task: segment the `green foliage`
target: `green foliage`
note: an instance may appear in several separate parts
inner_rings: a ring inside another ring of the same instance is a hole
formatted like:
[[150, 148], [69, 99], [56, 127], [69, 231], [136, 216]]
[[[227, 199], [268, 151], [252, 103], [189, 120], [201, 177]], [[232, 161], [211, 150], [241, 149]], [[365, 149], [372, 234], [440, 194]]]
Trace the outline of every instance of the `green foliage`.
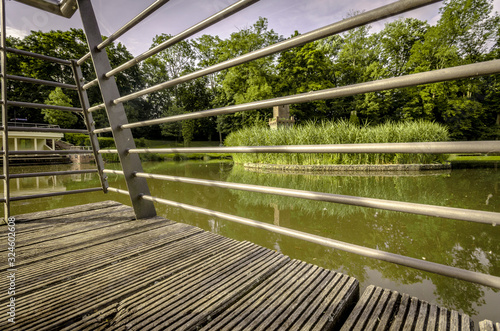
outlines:
[[[76, 146], [91, 146], [90, 139], [88, 135], [84, 134], [68, 133], [64, 133], [64, 140], [69, 143]], [[114, 138], [110, 137], [98, 137], [98, 140], [100, 149], [110, 148], [114, 148], [115, 146]], [[146, 147], [146, 138], [137, 138], [133, 140], [135, 141], [136, 147]]]
[[[309, 122], [303, 125], [290, 128], [284, 128], [277, 130], [261, 127], [246, 128], [230, 134], [225, 141], [225, 146], [259, 146], [337, 144], [382, 143], [393, 143], [439, 141], [448, 141], [449, 137], [447, 129], [440, 124], [423, 121], [405, 122], [396, 123], [390, 122], [375, 126], [358, 126], [345, 120], [334, 122]], [[416, 164], [443, 163], [445, 158], [441, 155], [423, 154], [341, 154], [291, 153], [287, 154], [273, 153], [266, 153], [252, 154], [233, 154], [233, 158], [236, 163], [296, 164], [314, 165], [327, 164], [343, 164], [347, 165], [358, 164]]]
[[[370, 26], [365, 26], [246, 63], [193, 80], [181, 78], [197, 70], [208, 67], [280, 42], [285, 39], [270, 28], [266, 18], [259, 18], [253, 25], [233, 33], [226, 39], [206, 35], [177, 43], [115, 77], [121, 94], [127, 94], [147, 87], [174, 80], [185, 81], [161, 91], [127, 102], [125, 108], [129, 122], [183, 114], [267, 99], [333, 88], [500, 58], [500, 16], [493, 12], [493, 0], [446, 0], [441, 10], [441, 19], [433, 26], [416, 19], [400, 19], [386, 24], [383, 30], [377, 33], [370, 32]], [[420, 119], [437, 122], [447, 126], [452, 140], [497, 139], [500, 122], [500, 90], [499, 75], [481, 77], [364, 94], [354, 96], [290, 105], [291, 112], [298, 124], [310, 120], [328, 120], [349, 119], [352, 112], [356, 112], [361, 122], [367, 121], [373, 124], [381, 124], [387, 121], [415, 120]], [[212, 140], [216, 134], [221, 142], [224, 136], [241, 128], [265, 124], [270, 116], [270, 108], [240, 112], [179, 123], [171, 123], [133, 130], [134, 136], [156, 139], [161, 135], [188, 143], [192, 140]], [[33, 32], [23, 39], [7, 38], [8, 46], [66, 59], [80, 58], [88, 51], [82, 30], [72, 29], [68, 31]], [[70, 68], [8, 53], [9, 74], [25, 76], [73, 84], [73, 80]], [[56, 113], [44, 113], [13, 106], [9, 108], [18, 117], [25, 117], [31, 122], [50, 121], [65, 126], [84, 128], [83, 121], [78, 116], [76, 122], [66, 113], [64, 119]], [[43, 104], [54, 89], [9, 81], [9, 94], [20, 100]], [[106, 49], [113, 68], [133, 57], [122, 44], [117, 43]], [[54, 102], [78, 106], [79, 102], [76, 91], [64, 91], [67, 98], [53, 96]], [[96, 112], [93, 117], [97, 127], [109, 126], [105, 112]], [[102, 102], [98, 89], [94, 87], [88, 90], [91, 106]], [[82, 68], [85, 78], [90, 81], [96, 76], [88, 61]], [[165, 34], [155, 36], [151, 47], [167, 42], [172, 36]]]
[[65, 133], [64, 136], [64, 141], [76, 146], [86, 146], [85, 142], [88, 137], [89, 136], [85, 134], [69, 133]]
[[[67, 111], [48, 109], [43, 109], [41, 114], [44, 114], [44, 120], [50, 124], [57, 125], [63, 128], [71, 128], [77, 123], [78, 119], [77, 115], [71, 112]], [[72, 107], [71, 100], [68, 96], [65, 95], [61, 88], [57, 87], [56, 89], [49, 94], [49, 98], [45, 100], [45, 104], [50, 105], [63, 106], [68, 107]]]

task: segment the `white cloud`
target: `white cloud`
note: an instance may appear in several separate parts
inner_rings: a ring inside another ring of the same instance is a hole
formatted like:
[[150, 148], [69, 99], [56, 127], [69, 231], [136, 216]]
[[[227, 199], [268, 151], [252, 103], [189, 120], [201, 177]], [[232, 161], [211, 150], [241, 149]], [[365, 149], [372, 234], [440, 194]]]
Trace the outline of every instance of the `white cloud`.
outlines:
[[7, 36], [18, 38], [22, 38], [21, 39], [27, 36], [28, 34], [27, 32], [22, 30], [11, 27], [8, 27], [6, 28]]

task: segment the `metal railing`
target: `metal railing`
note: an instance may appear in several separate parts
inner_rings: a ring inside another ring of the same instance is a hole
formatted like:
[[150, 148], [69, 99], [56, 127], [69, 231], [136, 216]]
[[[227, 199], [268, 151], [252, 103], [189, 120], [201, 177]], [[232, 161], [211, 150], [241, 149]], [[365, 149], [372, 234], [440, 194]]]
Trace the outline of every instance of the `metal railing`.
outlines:
[[[90, 51], [87, 55], [72, 63], [77, 66], [91, 57], [98, 79], [77, 88], [81, 92], [92, 86], [99, 84], [104, 103], [93, 108], [83, 104], [82, 110], [87, 114], [105, 108], [110, 124], [108, 128], [89, 128], [91, 133], [113, 132], [117, 149], [111, 150], [100, 150], [99, 154], [111, 153], [119, 155], [122, 171], [104, 169], [104, 173], [124, 175], [128, 190], [107, 187], [107, 191], [129, 195], [138, 220], [155, 215], [154, 203], [162, 204], [220, 218], [364, 256], [500, 289], [500, 277], [462, 269], [360, 246], [244, 218], [152, 196], [145, 179], [161, 180], [278, 195], [372, 208], [376, 208], [429, 216], [496, 225], [500, 224], [500, 213], [428, 205], [405, 202], [254, 185], [242, 184], [144, 173], [138, 154], [149, 153], [321, 153], [480, 153], [500, 152], [500, 141], [372, 144], [287, 146], [253, 146], [241, 147], [136, 149], [130, 128], [134, 128], [265, 108], [282, 105], [337, 98], [391, 89], [500, 73], [500, 60], [496, 60], [346, 86], [254, 102], [133, 123], [127, 123], [123, 103], [204, 76], [352, 29], [440, 1], [436, 0], [401, 0], [275, 44], [124, 96], [119, 95], [113, 76], [215, 23], [257, 2], [250, 0], [242, 0], [173, 37], [166, 42], [114, 69], [111, 68], [105, 52], [99, 52], [111, 43], [103, 42], [90, 0], [77, 0]], [[111, 36], [113, 41], [168, 1], [157, 1]], [[83, 82], [80, 74], [77, 85]], [[3, 102], [4, 109], [10, 102]]]
[[[94, 133], [93, 119], [88, 112], [88, 101], [87, 96], [80, 83], [82, 77], [80, 68], [75, 61], [61, 59], [14, 48], [6, 47], [6, 39], [5, 0], [1, 0], [0, 7], [1, 20], [0, 25], [1, 32], [0, 41], [0, 63], [2, 94], [1, 104], [2, 108], [2, 149], [0, 153], [3, 160], [3, 173], [0, 177], [3, 181], [4, 191], [3, 198], [0, 198], [0, 202], [4, 203], [4, 218], [6, 222], [10, 214], [10, 202], [39, 198], [43, 198], [63, 195], [92, 192], [106, 190], [108, 185], [104, 175], [102, 158], [98, 153], [99, 145]], [[101, 187], [50, 193], [11, 197], [9, 180], [13, 179], [46, 176], [80, 174], [85, 173], [99, 173], [101, 182]], [[94, 154], [97, 165], [97, 169], [75, 171], [63, 171], [36, 173], [10, 174], [9, 169], [9, 157], [14, 156], [32, 155], [30, 156], [65, 155], [69, 154]], [[70, 150], [39, 150], [9, 151], [8, 131], [29, 132], [76, 133], [88, 134], [92, 145], [92, 149]], [[16, 81], [24, 83], [55, 87], [78, 91], [82, 107], [68, 107], [9, 100], [7, 96], [7, 81]], [[18, 56], [29, 57], [66, 66], [70, 66], [74, 72], [75, 85], [7, 74], [7, 52]], [[61, 128], [57, 125], [34, 123], [19, 121], [9, 122], [8, 110], [9, 106], [40, 109], [51, 109], [74, 112], [83, 114], [87, 130]], [[67, 13], [67, 9], [62, 8], [74, 0], [60, 4], [62, 12]], [[26, 4], [31, 4], [37, 2], [29, 0]]]

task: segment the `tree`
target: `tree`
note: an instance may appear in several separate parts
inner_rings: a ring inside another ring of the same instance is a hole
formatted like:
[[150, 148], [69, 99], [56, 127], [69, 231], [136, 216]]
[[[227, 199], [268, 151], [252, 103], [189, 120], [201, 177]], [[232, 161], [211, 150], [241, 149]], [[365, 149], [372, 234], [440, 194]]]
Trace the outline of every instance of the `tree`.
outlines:
[[[314, 42], [282, 52], [278, 59], [277, 72], [278, 78], [276, 84], [277, 95], [284, 96], [325, 89], [335, 87], [334, 82], [334, 75], [333, 64], [322, 47], [320, 43]], [[302, 104], [292, 105], [291, 112], [295, 117], [298, 122], [307, 119], [332, 119], [333, 115], [329, 106], [331, 102], [327, 100], [323, 100]], [[292, 37], [299, 35], [297, 31]]]
[[[497, 37], [499, 20], [498, 15], [492, 13], [492, 0], [449, 0], [440, 10], [442, 15], [437, 25], [429, 28], [422, 41], [417, 41], [412, 49], [408, 65], [409, 69], [414, 73], [461, 65], [481, 61], [485, 58], [484, 54]], [[484, 130], [494, 125], [483, 101], [489, 87], [480, 83], [485, 81], [479, 78], [472, 78], [463, 80], [431, 84], [411, 89], [413, 97], [403, 110], [405, 118], [422, 117], [447, 124], [454, 139], [477, 139], [483, 135]]]
[[[50, 124], [57, 125], [63, 128], [72, 128], [78, 122], [78, 117], [74, 113], [67, 111], [48, 109], [43, 109], [41, 114], [44, 114], [44, 120]], [[45, 104], [50, 105], [63, 106], [68, 107], [72, 107], [71, 99], [66, 95], [64, 93], [61, 88], [57, 87], [54, 91], [49, 94], [49, 98], [45, 100]]]
[[[67, 31], [53, 31], [47, 32], [33, 31], [23, 39], [11, 38], [7, 40], [9, 46], [28, 51], [63, 59], [79, 59], [88, 52], [85, 35], [81, 29], [71, 29]], [[68, 84], [74, 84], [73, 72], [69, 66], [61, 65], [29, 57], [22, 56], [8, 53], [8, 74], [30, 77], [39, 79], [55, 81]], [[43, 103], [54, 90], [50, 88], [33, 84], [9, 81], [8, 94], [17, 100], [35, 103]], [[117, 85], [122, 95], [130, 93], [143, 88], [145, 84], [141, 66], [135, 66], [116, 76]], [[151, 117], [150, 108], [144, 100], [138, 99], [127, 103], [125, 107], [127, 114], [132, 121], [146, 119]], [[111, 65], [115, 67], [133, 58], [132, 54], [123, 45], [119, 43], [109, 45], [106, 49]], [[41, 111], [16, 107], [8, 107], [18, 117], [26, 118], [31, 122], [43, 122], [45, 117]], [[92, 106], [103, 102], [98, 87], [93, 87], [88, 90], [89, 101]], [[82, 66], [83, 75], [87, 81], [93, 80], [95, 76], [91, 61], [86, 61]], [[97, 127], [104, 127], [109, 126], [106, 115], [102, 110], [93, 114]], [[79, 105], [79, 98], [76, 91], [65, 90], [64, 94], [70, 99], [72, 105]], [[84, 128], [83, 118], [77, 117], [78, 122], [72, 125], [76, 128]], [[154, 130], [137, 129], [136, 132], [146, 135], [154, 134]]]
[[[218, 79], [222, 93], [218, 95], [219, 99], [215, 103], [227, 105], [231, 105], [244, 103], [266, 99], [274, 97], [273, 85], [276, 83], [275, 62], [275, 56], [269, 56], [257, 60], [230, 68], [220, 73]], [[267, 19], [260, 17], [258, 21], [251, 27], [239, 31], [231, 34], [230, 38], [219, 44], [220, 61], [224, 61], [262, 48], [271, 45], [283, 39], [273, 30], [268, 30], [268, 23]], [[242, 127], [264, 122], [270, 118], [270, 110], [259, 110], [257, 111], [236, 113], [228, 116], [221, 117], [219, 121], [224, 121], [225, 124], [219, 127], [227, 127], [231, 130], [236, 130]]]

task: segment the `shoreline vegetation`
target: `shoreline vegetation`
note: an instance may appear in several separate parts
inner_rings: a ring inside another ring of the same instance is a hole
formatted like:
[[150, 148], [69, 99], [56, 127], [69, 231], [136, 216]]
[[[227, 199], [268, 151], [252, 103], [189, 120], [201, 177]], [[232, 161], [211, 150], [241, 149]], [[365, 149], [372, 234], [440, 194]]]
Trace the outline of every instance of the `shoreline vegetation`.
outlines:
[[[245, 154], [215, 153], [169, 154], [152, 153], [140, 155], [142, 161], [173, 161], [227, 159], [232, 159], [235, 164], [241, 164], [247, 170], [260, 172], [317, 173], [352, 172], [413, 172], [451, 169], [451, 164], [458, 164], [463, 167], [492, 164], [499, 164], [500, 156], [494, 155], [385, 154], [329, 154], [325, 153], [303, 154], [296, 153], [290, 154], [257, 154], [253, 153]], [[342, 144], [365, 143], [442, 141], [449, 141], [449, 135], [445, 127], [437, 123], [422, 121], [394, 123], [390, 122], [376, 126], [361, 125], [343, 120], [335, 122], [309, 122], [300, 126], [272, 130], [264, 126], [258, 126], [240, 130], [228, 136], [225, 142], [225, 146], [255, 146], [317, 144]], [[182, 142], [155, 140], [140, 138], [135, 140], [137, 147], [157, 148], [186, 147]], [[87, 135], [65, 134], [65, 141], [80, 146], [90, 145]], [[219, 141], [192, 141], [188, 147], [219, 147]], [[100, 148], [114, 148], [113, 138], [104, 137], [99, 139]], [[118, 154], [103, 154], [105, 162], [118, 162]]]
[[[282, 128], [274, 130], [261, 126], [245, 128], [231, 134], [226, 138], [225, 146], [260, 146], [338, 144], [383, 143], [430, 142], [450, 141], [448, 130], [441, 124], [421, 120], [395, 123], [389, 122], [374, 126], [354, 124], [346, 120], [340, 120], [335, 122], [310, 122], [291, 128]], [[442, 165], [446, 163], [448, 156], [440, 154], [364, 153], [357, 153], [269, 153], [261, 154], [253, 153], [232, 154], [234, 162], [238, 164], [261, 164], [315, 166], [334, 165], [402, 165], [419, 164], [424, 165], [435, 164]]]
[[[249, 154], [214, 153], [168, 154], [152, 153], [140, 155], [142, 161], [172, 161], [230, 159], [236, 164], [242, 165], [246, 170], [261, 172], [333, 173], [338, 172], [414, 172], [452, 169], [451, 163], [466, 166], [496, 164], [500, 163], [500, 156], [494, 155], [389, 154], [365, 154], [297, 153], [287, 154], [283, 153]], [[422, 121], [394, 123], [390, 122], [376, 126], [361, 125], [343, 120], [335, 122], [310, 122], [291, 128], [283, 128], [272, 130], [264, 126], [259, 126], [242, 129], [228, 136], [225, 142], [225, 146], [257, 146], [315, 144], [335, 144], [448, 141], [450, 135], [445, 127], [437, 123]], [[185, 147], [182, 142], [140, 139], [135, 139], [137, 147], [162, 148]], [[88, 135], [66, 134], [64, 139], [71, 144], [82, 146], [89, 145]], [[220, 143], [216, 141], [192, 141], [188, 147], [217, 147]], [[104, 137], [99, 139], [101, 149], [114, 148], [113, 138]], [[102, 154], [106, 162], [118, 162], [118, 156], [113, 154]]]

